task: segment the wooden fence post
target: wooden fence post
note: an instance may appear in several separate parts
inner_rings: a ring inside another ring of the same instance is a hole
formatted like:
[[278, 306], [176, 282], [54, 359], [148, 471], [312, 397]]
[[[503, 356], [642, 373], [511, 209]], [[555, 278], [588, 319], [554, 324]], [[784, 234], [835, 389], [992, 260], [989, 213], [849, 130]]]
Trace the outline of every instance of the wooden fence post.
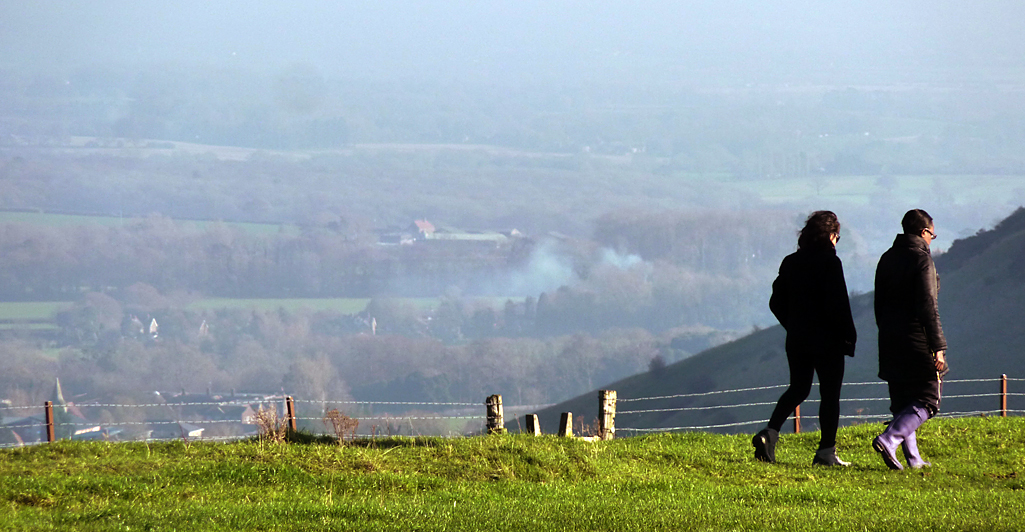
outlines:
[[54, 416], [52, 401], [46, 401], [44, 405], [44, 417], [45, 421], [47, 442], [52, 444], [56, 439], [55, 435]]
[[487, 397], [485, 404], [486, 406], [486, 422], [487, 434], [501, 433], [505, 432], [504, 423], [504, 415], [501, 395], [496, 394]]
[[1007, 375], [1002, 373], [1001, 378], [1001, 397], [1000, 402], [1001, 416], [1006, 418], [1007, 414]]
[[615, 420], [617, 397], [617, 392], [614, 390], [599, 390], [599, 433], [598, 435], [601, 440], [613, 440], [615, 433]]
[[542, 434], [541, 432], [539, 420], [537, 414], [527, 414], [526, 417], [526, 433], [535, 436], [539, 436]]
[[289, 429], [293, 432], [297, 431], [297, 424], [295, 410], [294, 401], [292, 396], [286, 396], [286, 416]]
[[801, 427], [801, 419], [800, 404], [795, 408], [794, 427], [794, 433], [800, 433]]
[[563, 412], [561, 415], [560, 420], [559, 437], [573, 437], [572, 424], [572, 412]]

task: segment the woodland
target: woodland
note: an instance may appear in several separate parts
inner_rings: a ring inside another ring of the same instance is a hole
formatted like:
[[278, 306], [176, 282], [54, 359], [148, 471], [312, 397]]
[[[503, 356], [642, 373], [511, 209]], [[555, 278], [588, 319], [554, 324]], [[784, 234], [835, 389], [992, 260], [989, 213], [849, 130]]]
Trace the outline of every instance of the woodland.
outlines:
[[[487, 85], [326, 79], [301, 65], [269, 75], [223, 70], [90, 67], [44, 72], [0, 70], [0, 211], [0, 302], [57, 301], [68, 304], [39, 330], [11, 327], [0, 331], [0, 397], [14, 404], [37, 404], [49, 397], [58, 376], [70, 395], [138, 400], [154, 390], [287, 391], [303, 398], [476, 401], [497, 392], [522, 405], [560, 401], [632, 374], [657, 369], [773, 323], [765, 302], [780, 259], [795, 248], [797, 228], [811, 209], [833, 208], [845, 224], [840, 249], [852, 293], [870, 290], [872, 269], [906, 208], [923, 206], [936, 216], [945, 244], [974, 234], [1025, 202], [1022, 99], [1017, 85], [940, 83], [881, 87], [741, 87], [711, 90], [668, 85], [576, 85], [507, 87], [498, 98]], [[518, 231], [522, 236], [502, 245], [463, 247], [426, 242], [397, 246], [381, 245], [380, 234], [422, 219], [464, 231]], [[196, 309], [193, 302], [215, 298], [369, 298], [362, 312], [238, 308]], [[131, 319], [161, 324], [158, 338], [137, 332]], [[427, 309], [411, 298], [435, 299]]]

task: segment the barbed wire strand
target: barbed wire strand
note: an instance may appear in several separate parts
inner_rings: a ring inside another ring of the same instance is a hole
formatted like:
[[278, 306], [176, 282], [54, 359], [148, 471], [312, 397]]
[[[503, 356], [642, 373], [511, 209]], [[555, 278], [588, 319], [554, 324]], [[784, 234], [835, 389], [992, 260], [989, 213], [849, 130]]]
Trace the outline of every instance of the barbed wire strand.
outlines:
[[740, 422], [720, 424], [697, 426], [670, 427], [654, 428], [639, 428], [617, 427], [615, 431], [654, 432], [666, 432], [686, 430], [699, 430], [713, 428], [722, 428], [747, 425], [766, 423], [769, 421], [767, 420], [759, 420]]
[[[892, 419], [892, 414], [857, 414], [855, 415], [840, 415], [839, 418], [842, 419], [865, 419], [863, 420], [872, 419]], [[815, 416], [806, 416], [809, 417], [817, 417]]]
[[[631, 398], [619, 398], [617, 402], [628, 402], [650, 400], [656, 400], [676, 398], [697, 397], [739, 392], [768, 390], [789, 387], [789, 384], [776, 385], [733, 389], [705, 392]], [[980, 378], [978, 379], [951, 379], [942, 381], [944, 384], [978, 382], [999, 382], [1001, 378]], [[857, 382], [843, 383], [843, 386], [875, 386], [888, 384], [884, 381], [868, 381], [866, 382]], [[812, 386], [818, 386], [819, 382], [815, 382]], [[1025, 380], [1025, 379], [1013, 379], [1016, 380]]]
[[102, 423], [84, 423], [80, 422], [62, 423], [57, 425], [62, 426], [89, 427], [98, 426], [122, 426], [145, 425], [172, 425], [187, 424], [191, 425], [212, 424], [225, 424], [229, 423], [248, 424], [255, 425], [255, 423], [245, 423], [240, 420], [183, 420], [181, 421], [133, 421]]
[[[486, 419], [486, 416], [481, 415], [477, 416], [420, 416], [402, 416], [368, 417], [351, 417], [351, 419], [362, 421], [397, 421], [399, 422], [407, 420], [435, 420], [458, 419]], [[296, 420], [311, 421], [330, 421], [320, 417], [297, 417]]]
[[708, 396], [728, 393], [732, 393], [746, 391], [750, 391], [774, 389], [786, 387], [790, 385], [774, 385], [767, 386], [726, 390], [696, 393], [678, 394], [662, 396], [658, 396], [634, 398], [619, 398], [617, 402], [627, 402], [649, 400], [654, 400], [676, 398], [693, 397]]
[[475, 403], [465, 402], [413, 402], [391, 401], [370, 401], [332, 400], [305, 400], [295, 399], [294, 403], [329, 404], [344, 404], [367, 405], [393, 405], [416, 406], [484, 406], [484, 402]]
[[[271, 400], [255, 401], [214, 402], [162, 403], [130, 404], [87, 403], [81, 403], [68, 404], [71, 406], [82, 408], [102, 407], [107, 408], [129, 408], [176, 407], [205, 406], [247, 406], [267, 404], [274, 404], [284, 402], [284, 397]], [[60, 406], [55, 404], [54, 407]]]
[[[215, 403], [209, 402], [187, 403], [178, 403], [120, 404], [69, 404], [68, 406], [79, 408], [144, 408], [167, 407], [173, 408], [199, 406], [236, 406], [243, 407], [282, 403], [283, 399], [273, 401], [230, 403]], [[417, 406], [482, 406], [486, 403], [448, 403], [426, 402], [400, 402], [366, 401], [362, 402], [350, 401], [344, 402], [338, 401], [294, 400], [295, 403], [327, 404], [390, 405]], [[555, 405], [553, 404], [540, 404], [536, 405], [504, 405], [505, 410], [518, 410], [541, 409]], [[14, 406], [10, 407], [0, 407], [0, 411], [7, 410], [44, 410], [44, 406]], [[58, 408], [62, 405], [54, 405], [54, 408]]]
[[773, 402], [757, 402], [755, 403], [749, 403], [730, 405], [718, 405], [695, 407], [687, 407], [656, 409], [652, 409], [625, 411], [619, 411], [615, 414], [620, 415], [643, 413], [662, 412], [689, 411], [696, 411], [717, 409], [724, 408], [732, 408], [758, 406], [773, 405], [777, 403]]

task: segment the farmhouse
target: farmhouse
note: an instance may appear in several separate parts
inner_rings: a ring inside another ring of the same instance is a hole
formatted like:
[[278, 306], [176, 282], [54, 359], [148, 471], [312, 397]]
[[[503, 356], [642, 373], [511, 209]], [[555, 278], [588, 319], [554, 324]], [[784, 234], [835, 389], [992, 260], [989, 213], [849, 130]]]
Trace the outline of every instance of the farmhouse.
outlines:
[[435, 246], [442, 245], [450, 247], [456, 246], [470, 250], [485, 248], [500, 247], [524, 236], [521, 232], [516, 229], [501, 231], [463, 230], [447, 227], [438, 227], [424, 218], [414, 221], [404, 229], [393, 227], [379, 232], [379, 244], [397, 244], [404, 245], [421, 244]]

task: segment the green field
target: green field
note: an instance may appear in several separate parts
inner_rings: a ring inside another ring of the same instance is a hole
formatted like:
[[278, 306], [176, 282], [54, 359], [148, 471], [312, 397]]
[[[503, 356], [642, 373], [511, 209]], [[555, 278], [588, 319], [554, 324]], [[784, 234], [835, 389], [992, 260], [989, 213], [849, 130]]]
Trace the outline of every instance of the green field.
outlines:
[[[346, 314], [355, 314], [363, 311], [371, 300], [367, 298], [293, 298], [289, 299], [225, 298], [204, 298], [187, 305], [192, 310], [243, 309], [274, 311], [281, 309], [292, 312], [301, 310], [322, 311], [330, 311]], [[57, 313], [72, 306], [73, 302], [0, 302], [0, 329], [49, 329], [53, 327], [51, 323], [24, 323], [28, 321], [53, 320]], [[438, 306], [441, 300], [437, 298], [397, 298], [393, 300], [406, 304], [410, 304], [422, 309], [430, 309]], [[475, 301], [485, 302], [498, 310], [510, 299], [519, 302], [524, 301], [522, 297], [505, 298], [501, 297], [476, 298]]]
[[328, 298], [306, 299], [299, 298], [291, 299], [243, 299], [221, 298], [209, 298], [196, 301], [188, 306], [193, 310], [242, 309], [249, 309], [267, 311], [274, 311], [280, 309], [293, 312], [303, 309], [318, 311], [328, 310], [348, 314], [358, 313], [365, 309], [369, 299], [361, 298]]
[[[70, 227], [90, 225], [113, 226], [121, 226], [139, 222], [146, 218], [91, 215], [62, 214], [41, 212], [7, 211], [0, 210], [0, 224], [13, 223], [22, 223], [36, 225], [59, 227]], [[244, 230], [251, 233], [260, 234], [275, 234], [281, 232], [297, 235], [298, 231], [295, 226], [278, 224], [243, 222], [224, 222], [200, 220], [174, 220], [182, 226], [203, 230], [215, 224], [221, 223], [226, 226]]]
[[48, 320], [52, 320], [57, 312], [68, 308], [73, 304], [70, 302], [56, 302], [49, 301], [45, 302], [0, 302], [0, 321]]
[[990, 202], [1000, 199], [1007, 201], [1025, 201], [1025, 176], [923, 175], [895, 175], [883, 180], [888, 186], [880, 186], [881, 178], [877, 175], [865, 176], [823, 176], [799, 178], [751, 180], [740, 183], [744, 191], [756, 195], [769, 204], [783, 204], [809, 198], [836, 205], [867, 206], [880, 196], [885, 196], [894, 201], [916, 203], [927, 200], [966, 205]]
[[726, 436], [701, 433], [662, 435], [597, 442], [520, 435], [443, 439], [388, 439], [342, 446], [301, 436], [294, 443], [97, 443], [69, 442], [0, 451], [0, 528], [10, 530], [741, 530], [1021, 530], [1025, 508], [1025, 418], [930, 420], [919, 433], [920, 448], [934, 466], [924, 471], [888, 471], [868, 443], [882, 428], [876, 423], [841, 429], [839, 438], [840, 455], [855, 464], [849, 468], [828, 469], [809, 465], [819, 434], [783, 435], [775, 466], [752, 460], [749, 435]]

